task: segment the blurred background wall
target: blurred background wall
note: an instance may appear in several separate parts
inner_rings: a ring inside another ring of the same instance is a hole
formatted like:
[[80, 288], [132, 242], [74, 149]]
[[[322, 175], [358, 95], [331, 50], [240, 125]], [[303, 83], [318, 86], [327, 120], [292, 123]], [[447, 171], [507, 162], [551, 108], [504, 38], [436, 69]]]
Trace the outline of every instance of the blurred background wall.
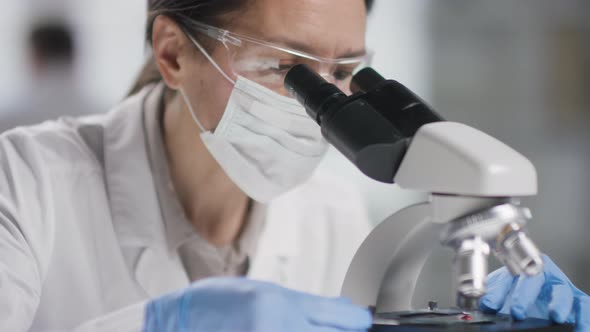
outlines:
[[537, 244], [559, 264], [578, 286], [590, 292], [590, 245], [587, 238], [590, 234], [590, 177], [588, 172], [590, 162], [590, 2], [575, 0], [556, 1], [546, 0], [498, 0], [494, 1], [474, 0], [431, 0], [426, 18], [429, 26], [430, 63], [430, 100], [448, 119], [464, 122], [491, 134], [523, 153], [536, 165], [539, 179], [539, 193], [536, 197], [524, 199], [523, 203], [532, 209], [534, 218], [530, 225], [530, 231]]
[[[555, 259], [577, 285], [590, 292], [590, 241], [586, 238], [590, 233], [590, 179], [588, 172], [590, 157], [588, 121], [590, 114], [590, 2], [582, 0], [377, 0], [369, 23], [368, 44], [376, 53], [374, 65], [385, 76], [399, 80], [429, 101], [447, 119], [467, 123], [496, 136], [530, 158], [537, 166], [540, 184], [539, 196], [523, 200], [533, 211], [535, 218], [530, 226], [531, 233], [541, 248]], [[75, 74], [80, 86], [99, 108], [105, 111], [125, 95], [143, 62], [145, 47], [143, 41], [146, 0], [4, 0], [0, 18], [0, 111], [27, 95], [32, 82], [25, 38], [31, 23], [43, 19], [63, 18], [72, 24], [79, 47]], [[403, 206], [426, 199], [423, 194], [404, 191], [395, 186], [379, 184], [365, 178], [333, 150], [318, 172], [332, 174], [357, 186], [370, 208], [371, 218], [375, 224]], [[429, 300], [437, 300], [443, 305], [452, 303], [450, 291], [450, 252], [442, 250], [433, 255], [422, 274], [414, 303], [420, 308]]]
[[81, 87], [87, 96], [104, 108], [108, 108], [122, 98], [128, 90], [143, 61], [144, 55], [144, 24], [147, 0], [103, 0], [99, 1], [83, 0], [4, 0], [0, 15], [0, 42], [1, 47], [0, 58], [0, 105], [4, 105], [22, 97], [31, 85], [31, 77], [30, 58], [27, 46], [28, 33], [31, 26], [40, 22], [55, 21], [65, 21], [73, 28], [78, 54], [76, 62], [76, 75]]

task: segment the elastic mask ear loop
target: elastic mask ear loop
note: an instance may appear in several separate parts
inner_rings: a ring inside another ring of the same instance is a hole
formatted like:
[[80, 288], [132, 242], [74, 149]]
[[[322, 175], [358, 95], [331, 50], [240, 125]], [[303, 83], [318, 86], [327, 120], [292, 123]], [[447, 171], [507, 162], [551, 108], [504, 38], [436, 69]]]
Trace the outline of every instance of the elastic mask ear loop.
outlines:
[[193, 119], [201, 131], [202, 133], [207, 132], [207, 131], [197, 117], [193, 107], [188, 98], [187, 94], [185, 93], [183, 88], [179, 88], [179, 91], [183, 98], [185, 102], [185, 103], [189, 109], [191, 115]]
[[215, 68], [219, 71], [221, 75], [234, 85], [236, 84], [236, 81], [235, 81], [225, 73], [215, 61], [208, 53], [200, 44], [200, 43], [189, 34], [186, 34], [188, 37], [194, 44], [202, 53]]
[[[220, 74], [233, 85], [235, 86], [236, 82], [223, 71], [220, 67], [213, 59], [200, 43], [189, 34], [185, 33], [186, 35], [191, 41], [201, 52], [206, 58], [213, 66], [213, 67], [217, 69]], [[195, 122], [202, 132], [207, 132], [207, 131], [202, 124], [198, 119], [190, 102], [187, 95], [181, 87], [179, 90], [186, 104], [190, 111], [192, 117]]]

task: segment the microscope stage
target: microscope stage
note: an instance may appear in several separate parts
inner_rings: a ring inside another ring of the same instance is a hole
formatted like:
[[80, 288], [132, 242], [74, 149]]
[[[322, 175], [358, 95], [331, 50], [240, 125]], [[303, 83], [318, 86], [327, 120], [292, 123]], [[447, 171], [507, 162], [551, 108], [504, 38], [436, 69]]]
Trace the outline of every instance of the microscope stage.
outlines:
[[528, 319], [524, 321], [514, 321], [509, 316], [503, 315], [489, 315], [478, 312], [468, 313], [456, 310], [420, 310], [418, 311], [412, 311], [392, 313], [383, 313], [375, 315], [375, 324], [370, 332], [448, 332], [452, 331], [469, 332], [525, 331], [536, 332], [571, 332], [575, 329], [573, 325], [556, 325], [547, 320], [537, 319]]

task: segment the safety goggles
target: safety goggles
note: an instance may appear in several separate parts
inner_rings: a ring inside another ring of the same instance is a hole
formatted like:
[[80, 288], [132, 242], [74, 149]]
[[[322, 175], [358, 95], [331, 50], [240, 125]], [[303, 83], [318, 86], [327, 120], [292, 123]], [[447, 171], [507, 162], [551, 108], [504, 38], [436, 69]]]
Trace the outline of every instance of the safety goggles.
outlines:
[[[284, 78], [288, 71], [294, 66], [300, 64], [306, 64], [316, 71], [328, 81], [336, 85], [345, 92], [349, 92], [351, 80], [356, 71], [370, 65], [372, 56], [370, 52], [361, 56], [335, 59], [321, 57], [251, 37], [238, 34], [199, 22], [191, 21], [192, 29], [220, 42], [225, 46], [229, 59], [231, 73], [234, 77], [241, 76], [257, 83], [283, 95], [289, 95], [283, 84]], [[189, 38], [193, 37], [188, 33]]]

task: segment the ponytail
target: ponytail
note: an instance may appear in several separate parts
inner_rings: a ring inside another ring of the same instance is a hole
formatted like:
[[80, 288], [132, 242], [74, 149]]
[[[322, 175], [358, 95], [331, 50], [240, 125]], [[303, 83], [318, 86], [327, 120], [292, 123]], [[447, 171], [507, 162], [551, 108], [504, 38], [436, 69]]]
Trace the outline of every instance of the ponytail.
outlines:
[[132, 88], [128, 94], [128, 96], [134, 95], [140, 91], [146, 86], [150, 84], [158, 82], [162, 80], [162, 76], [159, 70], [153, 55], [150, 55], [140, 72], [138, 77], [134, 83]]

